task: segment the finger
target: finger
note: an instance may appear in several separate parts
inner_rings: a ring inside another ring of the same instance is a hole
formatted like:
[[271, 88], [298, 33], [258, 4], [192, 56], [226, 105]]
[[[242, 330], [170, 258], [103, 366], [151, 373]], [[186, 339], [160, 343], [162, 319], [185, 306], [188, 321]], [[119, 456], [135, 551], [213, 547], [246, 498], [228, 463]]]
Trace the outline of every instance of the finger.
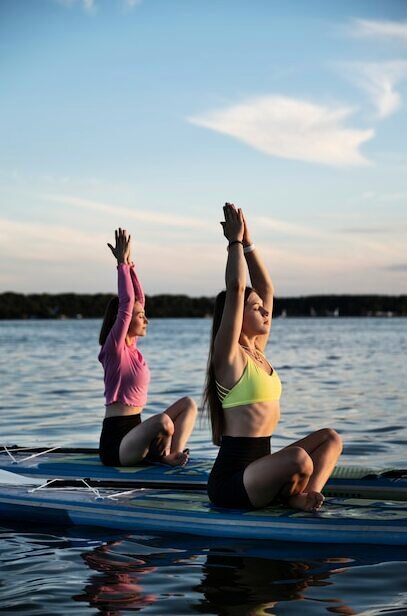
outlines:
[[109, 243], [107, 243], [108, 246], [111, 250], [114, 255], [114, 250], [113, 246]]
[[119, 234], [117, 228], [115, 231], [115, 241], [117, 244]]
[[231, 211], [229, 205], [230, 204], [226, 204], [224, 208], [223, 207], [224, 211], [225, 219], [227, 221], [231, 219]]
[[230, 204], [229, 211], [231, 220], [236, 221], [238, 217], [238, 212], [233, 204]]

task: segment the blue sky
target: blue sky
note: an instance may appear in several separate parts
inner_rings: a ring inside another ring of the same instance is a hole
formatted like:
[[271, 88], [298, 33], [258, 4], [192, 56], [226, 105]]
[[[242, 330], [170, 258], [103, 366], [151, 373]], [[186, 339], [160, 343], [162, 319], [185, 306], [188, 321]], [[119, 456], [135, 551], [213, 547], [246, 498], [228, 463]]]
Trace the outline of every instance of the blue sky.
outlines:
[[1, 148], [0, 153], [0, 291], [39, 292], [105, 292], [115, 290], [114, 262], [106, 245], [118, 225], [132, 231], [134, 256], [147, 293], [215, 294], [223, 285], [226, 250], [219, 222], [223, 201], [233, 201], [245, 210], [255, 242], [267, 260], [279, 296], [321, 293], [407, 293], [407, 149], [406, 145], [407, 53], [407, 3], [401, 0], [332, 1], [140, 0], [1, 0], [0, 9]]

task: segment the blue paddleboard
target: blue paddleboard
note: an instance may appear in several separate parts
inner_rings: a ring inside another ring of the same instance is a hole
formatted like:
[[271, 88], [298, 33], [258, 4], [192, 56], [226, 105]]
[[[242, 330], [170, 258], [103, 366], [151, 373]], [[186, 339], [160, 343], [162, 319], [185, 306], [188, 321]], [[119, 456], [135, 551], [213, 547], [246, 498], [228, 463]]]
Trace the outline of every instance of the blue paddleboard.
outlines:
[[[0, 468], [25, 475], [48, 478], [63, 478], [68, 479], [87, 478], [91, 483], [108, 486], [113, 484], [119, 487], [131, 486], [165, 488], [171, 488], [183, 490], [194, 489], [205, 489], [213, 461], [207, 458], [197, 458], [193, 456], [185, 467], [171, 467], [161, 464], [142, 464], [132, 467], [107, 467], [101, 464], [97, 449], [58, 448], [48, 452], [46, 448], [21, 448], [15, 447], [0, 448]], [[396, 469], [376, 469], [358, 466], [337, 466], [324, 490], [325, 495], [361, 498], [374, 498], [398, 500], [407, 500], [407, 471]]]
[[[71, 487], [58, 487], [59, 482], [55, 481], [45, 489], [35, 485], [9, 485], [0, 482], [0, 514], [3, 520], [8, 519], [51, 524], [76, 525], [89, 525], [133, 532], [161, 532], [224, 538], [274, 540], [311, 543], [346, 543], [394, 545], [407, 545], [407, 503], [402, 501], [329, 497], [320, 511], [316, 513], [306, 513], [277, 505], [254, 511], [222, 509], [212, 506], [204, 492], [138, 488], [124, 491], [102, 488], [89, 490], [79, 484]], [[30, 477], [28, 483], [38, 483], [38, 479]]]

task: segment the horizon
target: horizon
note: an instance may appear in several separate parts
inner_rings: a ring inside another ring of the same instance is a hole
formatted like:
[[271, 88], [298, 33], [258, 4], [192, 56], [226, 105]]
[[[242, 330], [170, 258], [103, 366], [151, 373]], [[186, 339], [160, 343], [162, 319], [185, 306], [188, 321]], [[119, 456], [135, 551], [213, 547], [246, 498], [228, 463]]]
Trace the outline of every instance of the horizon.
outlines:
[[253, 237], [273, 277], [277, 298], [321, 295], [406, 295], [407, 250], [406, 153], [407, 5], [394, 0], [293, 1], [288, 4], [238, 1], [192, 3], [185, 0], [37, 0], [3, 0], [0, 7], [3, 60], [0, 69], [3, 86], [1, 123], [3, 148], [0, 161], [1, 255], [0, 293], [113, 293], [116, 287], [115, 263], [107, 247], [117, 226], [127, 228], [132, 235], [134, 258], [146, 295], [181, 294], [192, 297], [213, 296], [223, 287], [227, 245], [219, 223], [224, 201], [233, 201], [245, 211]]
[[[305, 294], [285, 296], [274, 294], [274, 300], [299, 299], [304, 299], [314, 297], [333, 297], [349, 297], [353, 298], [362, 297], [387, 297], [392, 298], [407, 297], [407, 293], [398, 293], [394, 294], [382, 293], [317, 293], [313, 294]], [[117, 295], [116, 291], [96, 291], [91, 293], [87, 292], [81, 292], [69, 291], [58, 292], [38, 291], [31, 293], [27, 293], [10, 290], [0, 291], [0, 296], [7, 294], [12, 294], [28, 296], [33, 295], [48, 295], [52, 296], [65, 295]], [[184, 296], [190, 299], [214, 299], [217, 295], [192, 295], [185, 293], [157, 293], [153, 294], [147, 293], [145, 297], [156, 297], [164, 295], [175, 297], [180, 296]]]

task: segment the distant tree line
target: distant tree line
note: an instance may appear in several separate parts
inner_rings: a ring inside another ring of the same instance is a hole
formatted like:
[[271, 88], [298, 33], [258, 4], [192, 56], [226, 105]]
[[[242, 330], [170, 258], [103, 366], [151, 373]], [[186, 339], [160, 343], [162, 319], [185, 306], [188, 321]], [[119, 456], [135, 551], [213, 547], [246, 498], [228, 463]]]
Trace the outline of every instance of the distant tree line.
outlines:
[[[407, 295], [394, 296], [374, 295], [317, 295], [300, 297], [276, 298], [274, 305], [274, 316], [291, 317], [322, 317], [407, 316]], [[73, 293], [51, 294], [23, 294], [7, 292], [0, 294], [0, 319], [24, 319], [101, 318], [109, 301], [114, 296], [111, 294], [77, 294]], [[188, 318], [211, 317], [213, 310], [214, 298], [164, 294], [146, 297], [146, 311], [148, 317], [179, 318]]]

